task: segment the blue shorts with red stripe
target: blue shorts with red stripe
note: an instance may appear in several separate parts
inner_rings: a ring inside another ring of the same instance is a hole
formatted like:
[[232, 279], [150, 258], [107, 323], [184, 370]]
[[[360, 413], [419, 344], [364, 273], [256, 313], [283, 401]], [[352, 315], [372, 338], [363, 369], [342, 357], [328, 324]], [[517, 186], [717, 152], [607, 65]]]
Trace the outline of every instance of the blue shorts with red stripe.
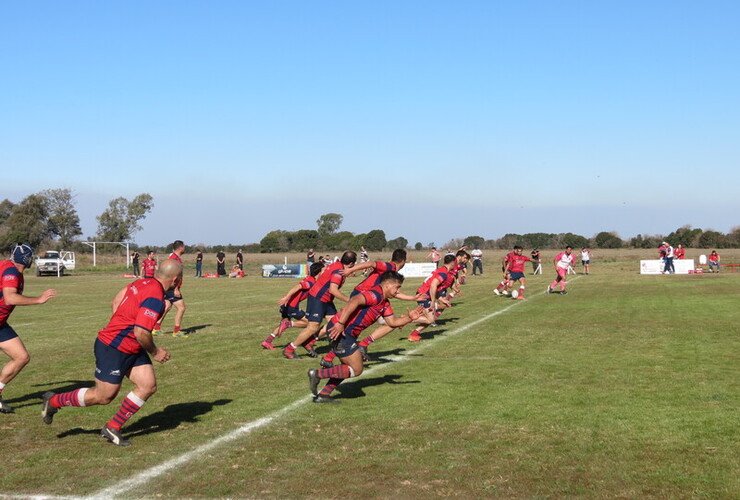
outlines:
[[323, 302], [313, 296], [309, 296], [307, 300], [307, 306], [306, 313], [308, 320], [307, 321], [321, 323], [325, 317], [335, 315], [337, 311], [333, 302]]
[[152, 363], [147, 353], [143, 350], [135, 354], [130, 354], [122, 352], [115, 348], [108, 345], [96, 338], [94, 350], [96, 360], [95, 377], [96, 379], [113, 384], [120, 385], [123, 379], [130, 371], [134, 367]]
[[306, 312], [296, 307], [291, 307], [284, 305], [280, 306], [280, 311], [282, 318], [287, 319], [293, 319], [300, 320], [306, 316]]
[[[341, 358], [349, 356], [358, 350], [359, 346], [357, 343], [357, 337], [345, 331], [343, 336], [331, 342], [331, 347], [337, 356]], [[334, 326], [334, 323], [330, 321], [327, 326], [327, 332]]]

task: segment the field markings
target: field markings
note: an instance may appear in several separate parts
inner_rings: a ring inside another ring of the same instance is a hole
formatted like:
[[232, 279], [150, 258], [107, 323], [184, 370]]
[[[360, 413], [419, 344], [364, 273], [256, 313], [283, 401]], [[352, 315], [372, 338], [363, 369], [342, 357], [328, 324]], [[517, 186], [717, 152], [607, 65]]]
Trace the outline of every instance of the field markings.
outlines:
[[[246, 423], [236, 429], [194, 449], [146, 470], [85, 497], [76, 496], [0, 494], [0, 499], [67, 500], [100, 500], [113, 498], [128, 494], [131, 491], [173, 470], [216, 448], [236, 440], [272, 423], [276, 420], [311, 402], [312, 397], [307, 395], [280, 409], [275, 411], [264, 417]], [[501, 309], [488, 314], [474, 321], [426, 341], [415, 348], [402, 355], [395, 355], [384, 358], [387, 362], [372, 367], [364, 371], [362, 376], [369, 375], [379, 372], [395, 363], [416, 359], [414, 355], [425, 350], [440, 341], [455, 336], [508, 311], [517, 306], [530, 301], [517, 301]], [[545, 295], [539, 292], [536, 296]], [[345, 383], [351, 384], [352, 380]]]

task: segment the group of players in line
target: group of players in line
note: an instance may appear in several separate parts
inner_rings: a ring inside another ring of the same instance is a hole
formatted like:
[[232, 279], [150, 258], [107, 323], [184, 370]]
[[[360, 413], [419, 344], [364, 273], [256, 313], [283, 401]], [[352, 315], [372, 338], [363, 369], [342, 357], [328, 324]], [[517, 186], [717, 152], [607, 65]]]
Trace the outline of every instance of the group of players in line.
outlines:
[[[260, 345], [265, 349], [276, 350], [273, 341], [291, 327], [302, 328], [294, 340], [286, 345], [281, 354], [288, 360], [300, 359], [295, 349], [301, 345], [310, 357], [318, 357], [314, 347], [319, 338], [328, 337], [332, 348], [320, 361], [322, 369], [308, 369], [308, 379], [314, 403], [339, 402], [330, 396], [339, 383], [346, 379], [358, 376], [363, 372], [363, 362], [368, 360], [367, 350], [370, 345], [394, 330], [413, 322], [416, 328], [407, 336], [410, 342], [422, 341], [421, 332], [434, 323], [444, 309], [451, 307], [451, 298], [461, 293], [460, 285], [464, 283], [466, 266], [471, 257], [465, 249], [445, 256], [442, 264], [423, 282], [414, 296], [399, 292], [405, 278], [398, 272], [406, 265], [406, 250], [398, 249], [393, 252], [390, 262], [368, 261], [355, 266], [357, 255], [351, 251], [344, 252], [340, 260], [326, 266], [322, 263], [311, 264], [308, 276], [278, 300], [282, 320]], [[516, 246], [503, 260], [504, 280], [493, 290], [496, 296], [510, 295], [520, 300], [525, 299], [526, 280], [523, 265], [532, 259], [523, 255], [521, 246]], [[565, 279], [568, 271], [576, 260], [569, 246], [554, 259], [556, 278], [547, 288], [547, 293], [554, 293], [555, 287], [560, 286], [560, 294], [565, 294]], [[417, 307], [403, 315], [396, 316], [389, 302], [391, 298], [416, 302]], [[341, 290], [346, 278], [358, 272], [369, 273], [347, 297]], [[360, 339], [361, 333], [377, 322], [378, 326], [372, 333]], [[345, 306], [338, 312], [334, 303], [335, 299], [345, 302]], [[318, 390], [321, 379], [329, 379], [323, 388]], [[520, 289], [509, 292], [517, 281]], [[300, 306], [305, 299], [307, 303], [305, 312]], [[340, 364], [334, 365], [335, 358], [339, 358]]]
[[[311, 357], [318, 357], [313, 345], [324, 335], [331, 341], [331, 349], [321, 360], [322, 369], [308, 369], [309, 386], [316, 403], [339, 402], [330, 395], [342, 381], [361, 374], [369, 345], [396, 329], [414, 322], [415, 326], [407, 339], [419, 343], [423, 330], [434, 323], [443, 310], [452, 306], [451, 299], [460, 294], [467, 264], [471, 257], [465, 249], [445, 256], [442, 264], [423, 282], [414, 296], [399, 292], [405, 277], [398, 272], [405, 266], [407, 255], [404, 249], [396, 249], [390, 262], [368, 261], [356, 265], [357, 255], [352, 251], [346, 251], [338, 261], [330, 264], [316, 263], [310, 267], [310, 274], [278, 301], [282, 317], [279, 325], [261, 344], [264, 349], [276, 349], [272, 342], [290, 327], [301, 327], [301, 332], [281, 352], [286, 359], [300, 359], [295, 349], [301, 345]], [[178, 312], [175, 323], [178, 328], [185, 308], [180, 291], [183, 272], [181, 256], [185, 249], [184, 243], [178, 240], [173, 245], [173, 254], [156, 268], [153, 276], [138, 279], [121, 289], [112, 300], [112, 316], [105, 328], [99, 331], [95, 344], [95, 386], [57, 394], [48, 390], [43, 396], [41, 415], [45, 424], [52, 424], [54, 416], [62, 407], [107, 405], [118, 395], [124, 377], [133, 382], [134, 388], [124, 399], [118, 411], [101, 430], [100, 435], [115, 445], [129, 446], [120, 429], [156, 391], [156, 379], [151, 359], [163, 364], [171, 358], [168, 349], [156, 346], [153, 339], [165, 314], [174, 305]], [[55, 290], [47, 290], [37, 297], [23, 296], [23, 272], [33, 263], [33, 251], [26, 243], [14, 247], [10, 260], [0, 261], [0, 349], [11, 359], [0, 371], [0, 413], [13, 413], [13, 409], [2, 398], [3, 389], [31, 360], [22, 341], [7, 321], [15, 306], [43, 304], [57, 295]], [[496, 295], [506, 294], [516, 281], [520, 282], [517, 299], [523, 299], [525, 290], [524, 263], [531, 260], [523, 255], [520, 246], [504, 258], [504, 279], [494, 291]], [[550, 294], [558, 284], [565, 292], [565, 275], [574, 261], [570, 246], [555, 258], [557, 277], [547, 289]], [[347, 276], [362, 272], [366, 276], [348, 297], [340, 290]], [[416, 307], [397, 317], [389, 301], [393, 298], [416, 302]], [[377, 322], [380, 326], [360, 340], [361, 333]], [[334, 304], [336, 298], [347, 304], [338, 311]], [[307, 300], [306, 312], [299, 309], [302, 300]], [[319, 390], [321, 379], [327, 379], [327, 383]], [[341, 364], [333, 364], [337, 357]]]

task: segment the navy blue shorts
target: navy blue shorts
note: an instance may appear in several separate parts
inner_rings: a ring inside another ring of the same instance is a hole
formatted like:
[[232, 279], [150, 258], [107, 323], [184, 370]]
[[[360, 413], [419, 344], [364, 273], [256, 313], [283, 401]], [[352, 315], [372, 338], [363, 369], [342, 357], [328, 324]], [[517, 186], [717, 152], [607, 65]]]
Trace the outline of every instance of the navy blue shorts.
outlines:
[[130, 371], [135, 366], [147, 365], [152, 363], [146, 351], [142, 351], [136, 354], [130, 354], [124, 353], [113, 347], [107, 345], [96, 338], [94, 350], [96, 361], [95, 378], [104, 382], [120, 385], [123, 379]]
[[165, 294], [164, 299], [168, 301], [173, 304], [178, 301], [182, 300], [182, 297], [176, 297], [175, 294], [174, 290], [170, 290], [165, 292]]
[[511, 282], [520, 280], [525, 277], [525, 274], [522, 272], [511, 272], [510, 270], [510, 280], [513, 281]]
[[420, 305], [427, 309], [431, 307], [431, 299], [427, 299], [425, 300], [416, 302]]
[[[331, 347], [337, 356], [341, 358], [349, 356], [358, 350], [359, 346], [357, 343], [357, 337], [345, 332], [345, 334], [337, 339], [331, 342]], [[327, 326], [327, 331], [333, 327], [334, 323], [330, 321]]]
[[306, 312], [307, 317], [309, 321], [320, 323], [327, 316], [331, 316], [335, 315], [337, 311], [333, 302], [322, 302], [317, 298], [309, 296]]
[[0, 342], [2, 342], [13, 339], [18, 337], [17, 333], [14, 330], [10, 325], [6, 323], [2, 326], [0, 326]]
[[283, 319], [291, 319], [300, 320], [306, 316], [306, 312], [296, 307], [290, 307], [283, 304], [280, 308], [280, 312]]

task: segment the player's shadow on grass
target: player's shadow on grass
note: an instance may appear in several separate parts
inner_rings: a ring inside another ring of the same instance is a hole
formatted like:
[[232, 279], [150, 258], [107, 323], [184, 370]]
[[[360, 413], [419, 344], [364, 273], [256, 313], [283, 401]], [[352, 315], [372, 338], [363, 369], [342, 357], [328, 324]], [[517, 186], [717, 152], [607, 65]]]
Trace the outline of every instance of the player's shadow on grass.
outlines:
[[386, 363], [394, 361], [391, 357], [403, 355], [410, 356], [424, 356], [421, 354], [404, 354], [407, 349], [401, 348], [397, 348], [392, 350], [380, 351], [370, 351], [368, 354], [371, 362]]
[[182, 329], [183, 332], [188, 335], [195, 333], [199, 330], [205, 329], [206, 328], [212, 326], [212, 324], [205, 324], [201, 325], [191, 326], [190, 327]]
[[411, 384], [422, 383], [418, 380], [406, 381], [399, 381], [402, 377], [402, 375], [394, 374], [378, 377], [366, 378], [364, 379], [360, 378], [352, 381], [345, 382], [338, 386], [337, 390], [341, 393], [340, 399], [352, 399], [366, 396], [364, 389], [368, 387], [376, 386], [386, 384]]
[[[88, 380], [83, 381], [79, 380], [67, 380], [63, 381], [59, 381], [33, 385], [33, 387], [43, 387], [43, 389], [12, 399], [6, 399], [6, 402], [17, 408], [28, 406], [39, 405], [42, 403], [42, 397], [45, 392], [52, 390], [57, 393], [68, 392], [85, 387], [91, 387], [91, 382]], [[58, 384], [67, 384], [59, 387]]]
[[[222, 399], [212, 402], [204, 402], [200, 401], [174, 404], [168, 406], [160, 411], [137, 420], [122, 430], [125, 436], [138, 436], [175, 429], [182, 423], [194, 423], [199, 421], [199, 417], [212, 411], [214, 407], [232, 403], [232, 399]], [[77, 427], [58, 434], [58, 438], [84, 434], [98, 434], [101, 429], [85, 429]], [[115, 406], [112, 402], [110, 406]]]

